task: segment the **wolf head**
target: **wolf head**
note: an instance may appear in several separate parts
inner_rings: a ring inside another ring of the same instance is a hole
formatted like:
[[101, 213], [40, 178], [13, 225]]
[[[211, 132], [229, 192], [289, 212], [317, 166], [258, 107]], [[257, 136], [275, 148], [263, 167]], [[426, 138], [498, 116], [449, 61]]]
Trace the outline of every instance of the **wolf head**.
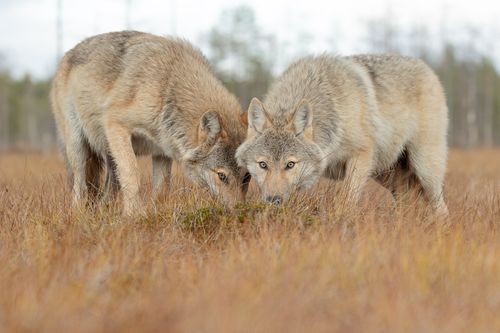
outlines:
[[308, 188], [317, 182], [325, 167], [325, 159], [321, 150], [313, 141], [312, 112], [310, 105], [306, 100], [302, 100], [292, 112], [286, 112], [291, 116], [282, 124], [274, 124], [265, 107], [258, 99], [254, 98], [251, 103], [248, 110], [248, 129], [246, 141], [237, 149], [236, 158], [239, 165], [247, 169], [260, 188], [263, 200], [276, 204], [281, 204], [287, 201], [289, 197], [294, 191]]
[[234, 157], [237, 148], [240, 142], [235, 138], [231, 138], [228, 133], [224, 128], [218, 113], [213, 111], [208, 111], [202, 115], [198, 128], [197, 139], [198, 146], [189, 152], [183, 159], [183, 163], [186, 174], [194, 182], [203, 187], [208, 188], [210, 192], [227, 204], [233, 204], [238, 201], [243, 201], [247, 192], [250, 176], [244, 167], [239, 167]]

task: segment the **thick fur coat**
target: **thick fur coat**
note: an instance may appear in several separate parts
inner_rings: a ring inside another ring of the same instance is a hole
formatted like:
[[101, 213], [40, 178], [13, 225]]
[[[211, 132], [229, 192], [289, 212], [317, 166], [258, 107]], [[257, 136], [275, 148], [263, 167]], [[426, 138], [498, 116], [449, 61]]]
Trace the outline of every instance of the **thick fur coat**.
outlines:
[[264, 201], [283, 202], [296, 190], [309, 187], [317, 182], [320, 176], [336, 179], [344, 179], [348, 182], [349, 196], [355, 203], [368, 177], [374, 178], [396, 195], [414, 185], [418, 185], [434, 208], [442, 212], [448, 211], [443, 199], [443, 185], [447, 156], [447, 129], [448, 119], [446, 102], [442, 87], [437, 77], [425, 63], [417, 59], [395, 55], [362, 55], [347, 57], [323, 55], [315, 57], [307, 57], [291, 65], [271, 87], [263, 103], [254, 98], [248, 110], [249, 125], [247, 139], [238, 149], [236, 156], [240, 165], [248, 169], [261, 188]]
[[241, 109], [239, 102], [225, 88], [215, 76], [208, 62], [201, 52], [186, 41], [131, 31], [125, 31], [98, 35], [84, 40], [65, 55], [54, 78], [51, 96], [53, 109], [63, 146], [76, 203], [89, 193], [100, 189], [99, 170], [106, 160], [109, 167], [108, 186], [119, 184], [123, 192], [125, 214], [132, 214], [143, 209], [138, 195], [139, 185], [139, 173], [135, 154], [153, 155], [153, 183], [156, 194], [169, 179], [172, 160], [178, 161], [189, 178], [206, 188], [226, 202], [230, 202], [243, 198], [246, 186], [242, 185], [246, 172], [237, 165], [234, 156], [235, 150], [244, 139], [246, 128], [240, 121]]

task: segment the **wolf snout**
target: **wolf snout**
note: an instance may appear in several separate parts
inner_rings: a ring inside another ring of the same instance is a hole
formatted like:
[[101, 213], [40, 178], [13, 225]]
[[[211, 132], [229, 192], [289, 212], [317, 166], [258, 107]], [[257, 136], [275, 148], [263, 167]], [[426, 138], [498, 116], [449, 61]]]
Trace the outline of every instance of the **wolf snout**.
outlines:
[[281, 205], [283, 202], [283, 197], [279, 195], [274, 195], [270, 196], [266, 196], [266, 202], [277, 205]]

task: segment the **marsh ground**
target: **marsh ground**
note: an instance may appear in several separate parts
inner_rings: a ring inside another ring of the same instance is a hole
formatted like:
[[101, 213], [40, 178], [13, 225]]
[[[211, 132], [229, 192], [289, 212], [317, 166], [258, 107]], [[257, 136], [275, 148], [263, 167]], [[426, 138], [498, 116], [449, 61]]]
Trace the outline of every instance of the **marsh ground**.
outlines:
[[[193, 187], [175, 170], [171, 190], [161, 202], [149, 205], [148, 217], [138, 220], [123, 220], [115, 209], [75, 211], [71, 209], [63, 166], [57, 155], [0, 154], [0, 332], [383, 332], [499, 332], [500, 326], [500, 150], [451, 151], [445, 190], [450, 215], [447, 219], [433, 217], [410, 196], [394, 205], [386, 191], [372, 183], [359, 207], [346, 207], [341, 201], [342, 186], [326, 181], [285, 208], [278, 209], [251, 202], [227, 212], [203, 192]], [[148, 196], [148, 172], [144, 172], [144, 197]], [[257, 190], [251, 187], [250, 200], [257, 199]]]

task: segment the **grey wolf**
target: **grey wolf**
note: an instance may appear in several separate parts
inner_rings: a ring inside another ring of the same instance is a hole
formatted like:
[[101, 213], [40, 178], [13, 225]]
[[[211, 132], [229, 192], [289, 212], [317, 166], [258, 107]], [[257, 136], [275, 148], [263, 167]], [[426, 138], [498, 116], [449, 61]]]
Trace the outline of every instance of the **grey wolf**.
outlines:
[[246, 171], [237, 165], [234, 155], [237, 147], [245, 138], [246, 126], [239, 120], [242, 113], [240, 105], [234, 96], [225, 89], [200, 51], [187, 42], [179, 39], [161, 37], [134, 31], [125, 31], [102, 34], [86, 39], [65, 54], [55, 76], [51, 93], [53, 111], [62, 143], [75, 204], [86, 198], [93, 199], [100, 190], [100, 171], [104, 165], [108, 166], [107, 188], [111, 190], [121, 188], [123, 194], [124, 214], [131, 215], [143, 210], [142, 201], [139, 197], [139, 173], [136, 155], [151, 155], [153, 164], [153, 191], [156, 195], [169, 181], [172, 161], [179, 162], [186, 175], [196, 183], [208, 189], [227, 203], [244, 198], [246, 187], [244, 180]]
[[272, 85], [263, 103], [254, 98], [248, 109], [248, 129], [246, 141], [237, 149], [236, 157], [240, 166], [247, 168], [260, 187], [264, 201], [279, 203], [286, 202], [292, 192], [313, 186], [321, 176], [336, 180], [343, 179], [347, 182], [349, 200], [355, 204], [364, 185], [371, 176], [396, 195], [417, 185], [425, 197], [435, 210], [446, 213], [447, 208], [443, 198], [443, 185], [447, 156], [447, 143], [446, 139], [448, 119], [445, 97], [439, 79], [425, 63], [417, 59], [395, 55], [362, 55], [346, 57], [323, 55], [306, 57], [291, 65]]

